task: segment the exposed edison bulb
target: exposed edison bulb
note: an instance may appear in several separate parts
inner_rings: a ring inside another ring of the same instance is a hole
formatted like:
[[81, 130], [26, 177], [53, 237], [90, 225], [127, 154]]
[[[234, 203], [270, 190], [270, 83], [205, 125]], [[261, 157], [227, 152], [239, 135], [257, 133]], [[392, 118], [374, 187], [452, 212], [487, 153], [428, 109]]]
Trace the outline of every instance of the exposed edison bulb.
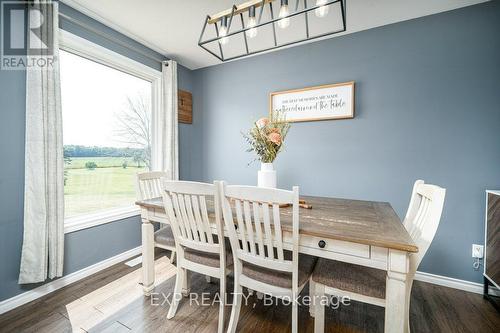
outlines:
[[327, 5], [326, 7], [325, 5], [327, 2], [327, 0], [317, 0], [316, 2], [316, 6], [321, 6], [315, 9], [315, 15], [320, 18], [325, 17], [328, 13], [329, 9]]
[[290, 24], [290, 19], [291, 18], [285, 17], [289, 15], [289, 11], [288, 4], [282, 2], [279, 13], [279, 17], [282, 18], [282, 19], [278, 21], [278, 26], [283, 29], [287, 28]]
[[246, 36], [250, 38], [253, 38], [257, 36], [257, 29], [256, 27], [257, 23], [255, 10], [255, 6], [251, 6], [249, 9], [249, 16], [247, 28], [252, 28], [246, 31]]
[[224, 38], [219, 39], [219, 43], [222, 45], [223, 45], [227, 44], [229, 40], [228, 37], [225, 37], [223, 36], [227, 36], [228, 31], [227, 24], [227, 17], [223, 17], [221, 21], [221, 25], [219, 31], [219, 37], [223, 37]]
[[257, 21], [255, 17], [249, 17], [248, 24], [248, 28], [252, 28], [246, 31], [246, 33], [247, 37], [252, 38], [256, 37], [258, 32], [256, 27], [255, 29], [256, 24], [257, 26]]
[[224, 26], [220, 28], [219, 33], [219, 37], [223, 37], [224, 38], [219, 39], [219, 43], [222, 45], [224, 45], [228, 43], [228, 37], [224, 37], [225, 36], [227, 35], [227, 27], [224, 27]]

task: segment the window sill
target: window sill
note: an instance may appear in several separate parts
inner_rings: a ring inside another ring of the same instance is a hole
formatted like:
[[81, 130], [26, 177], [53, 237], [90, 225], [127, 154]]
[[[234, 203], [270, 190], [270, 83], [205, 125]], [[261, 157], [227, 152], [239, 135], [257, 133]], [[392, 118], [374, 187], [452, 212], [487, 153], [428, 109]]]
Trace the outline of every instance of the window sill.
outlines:
[[65, 234], [97, 226], [127, 218], [140, 215], [140, 209], [134, 205], [130, 207], [122, 208], [110, 210], [102, 212], [69, 218], [65, 219], [64, 230]]

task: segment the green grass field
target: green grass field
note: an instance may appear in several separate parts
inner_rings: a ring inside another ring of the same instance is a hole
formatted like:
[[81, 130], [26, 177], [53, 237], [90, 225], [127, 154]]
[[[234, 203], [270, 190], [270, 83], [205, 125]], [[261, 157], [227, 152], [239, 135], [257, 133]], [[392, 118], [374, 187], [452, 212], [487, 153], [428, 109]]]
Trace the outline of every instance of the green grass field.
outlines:
[[[72, 158], [71, 166], [66, 165], [67, 175], [65, 190], [65, 217], [71, 217], [88, 213], [93, 213], [111, 208], [126, 207], [134, 204], [135, 200], [135, 175], [139, 172], [145, 171], [144, 167], [138, 168], [132, 161], [125, 170], [121, 165], [124, 159], [109, 157], [104, 158], [94, 157], [85, 157], [81, 158]], [[85, 169], [84, 164], [89, 161], [97, 162], [98, 168], [91, 170]]]

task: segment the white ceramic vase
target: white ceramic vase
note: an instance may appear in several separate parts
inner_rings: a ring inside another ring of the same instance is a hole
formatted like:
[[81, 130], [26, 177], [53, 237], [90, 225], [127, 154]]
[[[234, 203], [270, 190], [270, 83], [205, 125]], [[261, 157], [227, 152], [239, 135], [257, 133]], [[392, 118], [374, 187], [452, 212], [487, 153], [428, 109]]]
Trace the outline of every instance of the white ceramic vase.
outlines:
[[273, 163], [261, 163], [261, 168], [258, 172], [258, 187], [275, 188], [276, 188], [277, 184], [277, 179], [276, 172], [273, 167]]

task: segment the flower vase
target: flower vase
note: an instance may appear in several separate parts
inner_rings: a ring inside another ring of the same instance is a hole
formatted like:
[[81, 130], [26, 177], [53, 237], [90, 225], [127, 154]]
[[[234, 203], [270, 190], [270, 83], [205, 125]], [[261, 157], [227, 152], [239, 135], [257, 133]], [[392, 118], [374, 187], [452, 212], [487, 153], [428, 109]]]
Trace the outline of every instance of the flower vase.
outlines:
[[261, 168], [258, 172], [258, 187], [275, 188], [276, 188], [277, 184], [277, 179], [276, 170], [274, 170], [273, 165], [272, 163], [261, 163]]

